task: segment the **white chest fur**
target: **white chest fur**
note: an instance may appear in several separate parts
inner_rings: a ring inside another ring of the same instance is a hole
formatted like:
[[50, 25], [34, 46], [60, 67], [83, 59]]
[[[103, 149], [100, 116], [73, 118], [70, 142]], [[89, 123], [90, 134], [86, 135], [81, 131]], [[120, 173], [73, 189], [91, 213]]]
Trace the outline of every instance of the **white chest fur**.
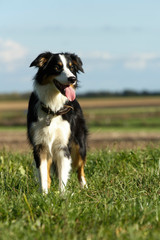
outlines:
[[32, 124], [32, 130], [34, 142], [37, 145], [42, 144], [46, 146], [49, 150], [51, 155], [53, 154], [53, 151], [55, 151], [60, 148], [67, 146], [68, 142], [69, 142], [70, 134], [71, 132], [69, 123], [65, 120], [63, 120], [61, 116], [53, 117], [49, 126], [46, 126], [46, 114], [41, 112], [40, 116], [39, 114], [38, 122]]
[[[67, 121], [63, 120], [62, 116], [59, 116], [53, 117], [49, 126], [47, 126], [46, 122], [46, 118], [47, 114], [41, 110], [41, 107], [39, 101], [35, 107], [35, 111], [37, 111], [38, 116], [38, 120], [37, 122], [32, 124], [31, 130], [34, 144], [37, 145], [42, 144], [48, 148], [51, 154], [59, 148], [67, 146], [67, 145], [69, 141], [71, 131], [70, 129], [70, 125]], [[35, 91], [36, 93], [41, 102], [42, 102], [48, 107], [49, 107], [55, 112], [61, 109], [67, 101], [68, 101], [66, 97], [59, 92], [57, 90], [52, 82], [49, 84], [41, 86], [36, 81], [34, 85]]]

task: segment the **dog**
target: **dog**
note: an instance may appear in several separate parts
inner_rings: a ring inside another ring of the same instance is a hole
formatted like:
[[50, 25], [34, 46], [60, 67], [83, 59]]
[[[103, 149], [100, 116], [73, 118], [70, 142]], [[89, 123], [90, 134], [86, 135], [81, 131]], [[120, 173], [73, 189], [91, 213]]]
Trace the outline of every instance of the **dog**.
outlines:
[[52, 165], [56, 166], [58, 179], [59, 179], [59, 188], [62, 193], [65, 191], [66, 185], [69, 178], [71, 168], [77, 170], [79, 183], [83, 187], [87, 186], [84, 172], [84, 168], [86, 160], [86, 141], [88, 132], [82, 110], [76, 98], [75, 91], [78, 83], [77, 74], [80, 72], [84, 72], [81, 59], [76, 54], [66, 53], [59, 53], [43, 52], [30, 65], [30, 67], [36, 67], [38, 70], [34, 78], [34, 89], [29, 100], [27, 118], [27, 132], [28, 138], [33, 150], [33, 154], [39, 178], [41, 191], [46, 195], [48, 193], [51, 185], [51, 178], [50, 174]]

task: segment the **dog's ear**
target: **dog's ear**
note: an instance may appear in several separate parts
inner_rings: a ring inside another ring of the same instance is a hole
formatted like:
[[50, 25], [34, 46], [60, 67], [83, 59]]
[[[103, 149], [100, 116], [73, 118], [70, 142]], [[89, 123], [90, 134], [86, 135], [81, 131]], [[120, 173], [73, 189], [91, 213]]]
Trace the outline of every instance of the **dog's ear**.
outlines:
[[73, 65], [74, 65], [77, 72], [81, 71], [82, 72], [84, 73], [84, 71], [82, 67], [83, 64], [80, 58], [79, 56], [78, 58], [78, 56], [74, 54], [70, 54], [71, 60], [72, 58]]
[[32, 66], [39, 67], [40, 68], [44, 66], [44, 64], [48, 62], [48, 61], [52, 55], [52, 53], [48, 52], [47, 52], [40, 54], [30, 65], [30, 67], [34, 67]]

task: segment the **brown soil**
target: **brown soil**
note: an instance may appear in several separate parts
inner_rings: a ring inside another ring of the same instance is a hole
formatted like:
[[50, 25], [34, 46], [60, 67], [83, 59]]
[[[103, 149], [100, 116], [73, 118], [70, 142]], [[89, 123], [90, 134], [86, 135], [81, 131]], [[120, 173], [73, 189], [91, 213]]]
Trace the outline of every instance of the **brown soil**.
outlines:
[[[95, 150], [104, 148], [113, 149], [129, 149], [142, 148], [148, 145], [159, 146], [160, 142], [160, 134], [155, 132], [156, 133], [144, 132], [140, 131], [135, 133], [131, 132], [96, 132], [89, 135], [88, 145], [90, 150]], [[145, 106], [160, 106], [160, 97], [146, 97], [140, 98], [120, 98], [88, 99], [80, 99], [79, 101], [82, 107], [83, 108], [106, 107], [122, 107]], [[8, 150], [21, 152], [25, 152], [30, 150], [29, 143], [28, 145], [26, 134], [24, 131], [9, 131], [0, 131], [0, 149], [6, 148]], [[28, 101], [15, 102], [17, 101], [7, 102], [0, 101], [0, 112], [8, 111], [13, 110], [26, 110], [28, 105]]]
[[132, 107], [149, 106], [160, 106], [160, 97], [130, 97], [126, 98], [121, 97], [123, 98], [104, 98], [84, 99], [80, 99], [79, 102], [81, 104], [82, 108], [88, 108], [101, 107], [99, 108], [108, 107]]
[[[106, 107], [124, 107], [143, 106], [160, 106], [160, 97], [129, 97], [127, 98], [107, 98], [81, 99], [78, 100], [82, 108], [88, 108], [101, 107], [99, 108]], [[23, 110], [27, 109], [28, 105], [28, 102], [26, 101], [1, 101], [0, 104], [0, 111], [17, 110]]]
[[[119, 150], [126, 149], [132, 149], [143, 148], [147, 146], [152, 146], [156, 147], [160, 146], [160, 134], [158, 133], [145, 133], [147, 132], [131, 133], [112, 132], [106, 133], [108, 132], [102, 133], [96, 132], [91, 134], [90, 134], [88, 138], [88, 146], [89, 150], [93, 151], [101, 149], [106, 149], [104, 148], [111, 149]], [[15, 152], [27, 152], [31, 150], [27, 140], [26, 133], [23, 131], [1, 131], [0, 134], [0, 149], [4, 149]]]
[[133, 149], [137, 149], [144, 148], [148, 146], [153, 146], [158, 147], [160, 144], [160, 135], [159, 133], [135, 132], [137, 133], [131, 132], [111, 132], [107, 133], [107, 132], [102, 133], [94, 132], [96, 133], [92, 133], [89, 137], [89, 147], [91, 150], [106, 149], [104, 148], [111, 149], [120, 150]]
[[0, 104], [0, 111], [5, 111], [14, 110], [18, 111], [16, 110], [23, 110], [27, 109], [28, 105], [28, 102], [26, 101], [1, 101]]

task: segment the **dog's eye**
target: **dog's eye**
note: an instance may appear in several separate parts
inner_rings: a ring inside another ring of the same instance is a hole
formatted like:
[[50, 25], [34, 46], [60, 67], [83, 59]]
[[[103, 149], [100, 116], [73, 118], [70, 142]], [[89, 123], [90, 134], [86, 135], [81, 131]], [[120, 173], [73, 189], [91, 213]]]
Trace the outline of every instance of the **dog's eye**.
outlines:
[[69, 65], [70, 70], [73, 71], [74, 71], [74, 68], [72, 64], [70, 67]]
[[56, 72], [57, 71], [61, 71], [62, 67], [63, 66], [57, 65], [55, 67]]

